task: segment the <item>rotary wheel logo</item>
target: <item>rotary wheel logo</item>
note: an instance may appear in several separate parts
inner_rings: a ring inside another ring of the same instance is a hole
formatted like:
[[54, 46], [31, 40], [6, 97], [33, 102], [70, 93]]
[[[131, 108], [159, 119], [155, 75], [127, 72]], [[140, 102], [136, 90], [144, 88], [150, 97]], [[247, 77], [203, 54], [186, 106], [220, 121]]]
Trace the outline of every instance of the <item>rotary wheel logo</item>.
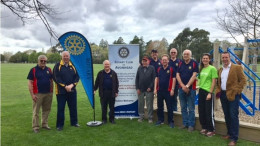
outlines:
[[65, 44], [65, 46], [66, 50], [70, 52], [73, 55], [79, 55], [85, 50], [85, 46], [86, 46], [84, 41], [81, 37], [74, 35], [67, 37], [64, 44]]
[[129, 56], [129, 52], [128, 48], [124, 47], [123, 47], [119, 49], [118, 53], [121, 58], [125, 58]]

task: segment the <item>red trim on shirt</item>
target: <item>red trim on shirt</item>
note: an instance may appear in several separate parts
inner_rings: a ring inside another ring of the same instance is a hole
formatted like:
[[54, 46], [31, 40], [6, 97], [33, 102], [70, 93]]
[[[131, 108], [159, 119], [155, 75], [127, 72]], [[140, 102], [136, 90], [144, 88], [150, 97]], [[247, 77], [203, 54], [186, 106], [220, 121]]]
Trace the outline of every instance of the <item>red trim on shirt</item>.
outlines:
[[37, 79], [35, 73], [36, 75], [36, 70], [37, 69], [33, 68], [33, 93], [35, 94], [39, 93], [38, 92]]
[[173, 82], [172, 76], [173, 72], [173, 68], [171, 66], [170, 68], [170, 76], [168, 89], [169, 93], [171, 91]]

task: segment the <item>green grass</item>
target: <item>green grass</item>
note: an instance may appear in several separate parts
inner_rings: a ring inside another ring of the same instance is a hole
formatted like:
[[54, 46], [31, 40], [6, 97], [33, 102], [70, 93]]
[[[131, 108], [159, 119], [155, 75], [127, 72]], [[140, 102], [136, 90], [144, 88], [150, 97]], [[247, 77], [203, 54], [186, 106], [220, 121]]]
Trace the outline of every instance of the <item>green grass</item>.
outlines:
[[[198, 131], [189, 134], [186, 130], [180, 130], [177, 128], [172, 129], [165, 125], [157, 127], [152, 124], [148, 124], [148, 122], [139, 123], [135, 120], [125, 119], [116, 120], [117, 124], [113, 125], [109, 123], [105, 125], [97, 127], [91, 127], [85, 126], [88, 121], [93, 121], [93, 111], [86, 96], [81, 83], [77, 86], [78, 92], [78, 117], [80, 126], [79, 128], [71, 127], [69, 123], [69, 116], [68, 107], [66, 107], [65, 124], [63, 131], [56, 131], [55, 127], [57, 107], [56, 95], [53, 99], [52, 108], [49, 119], [49, 125], [53, 129], [49, 131], [42, 129], [39, 134], [34, 134], [31, 127], [32, 117], [32, 102], [27, 85], [27, 75], [31, 67], [35, 66], [35, 64], [1, 64], [1, 145], [5, 146], [14, 145], [21, 145], [28, 146], [35, 145], [39, 146], [42, 145], [59, 146], [80, 145], [78, 146], [87, 145], [93, 146], [98, 145], [99, 146], [109, 145], [113, 146], [130, 145], [134, 145], [138, 146], [143, 145], [161, 146], [170, 145], [199, 145], [197, 146], [206, 145], [226, 145], [227, 141], [221, 139], [219, 135], [210, 138], [200, 135]], [[101, 119], [101, 115], [100, 104], [98, 95], [96, 95], [96, 119], [100, 121]], [[243, 140], [239, 140], [238, 145], [249, 146], [258, 144]], [[102, 69], [102, 65], [94, 65], [95, 70], [93, 75], [96, 75], [99, 70]], [[54, 64], [47, 64], [52, 68]]]

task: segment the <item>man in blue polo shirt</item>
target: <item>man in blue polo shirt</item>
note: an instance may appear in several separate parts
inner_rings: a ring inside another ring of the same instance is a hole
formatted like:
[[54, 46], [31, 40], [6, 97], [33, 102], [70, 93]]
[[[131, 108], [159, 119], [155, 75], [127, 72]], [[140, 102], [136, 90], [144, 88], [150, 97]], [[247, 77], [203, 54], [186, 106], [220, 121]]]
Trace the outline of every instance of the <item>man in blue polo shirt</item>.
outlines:
[[191, 132], [194, 130], [195, 122], [195, 105], [196, 85], [196, 78], [198, 71], [198, 67], [197, 62], [191, 59], [192, 54], [190, 50], [184, 50], [183, 55], [183, 59], [179, 64], [178, 70], [176, 76], [177, 80], [179, 84], [179, 97], [183, 122], [183, 125], [179, 128], [182, 129], [188, 128], [188, 131]]
[[[173, 68], [175, 72], [176, 71], [177, 73], [179, 63], [181, 60], [177, 58], [177, 50], [176, 48], [172, 48], [170, 51], [170, 55], [171, 57], [169, 61], [169, 66]], [[173, 100], [172, 105], [173, 107], [173, 111], [177, 111], [177, 106], [178, 100], [177, 102], [178, 90], [179, 89], [178, 86], [179, 85], [176, 79], [176, 84], [173, 97], [172, 96]]]
[[165, 100], [167, 108], [168, 114], [168, 123], [171, 128], [175, 127], [174, 126], [173, 116], [172, 103], [173, 99], [170, 97], [174, 95], [174, 91], [176, 82], [175, 73], [174, 69], [168, 65], [169, 61], [169, 57], [167, 54], [163, 54], [165, 55], [162, 55], [162, 67], [159, 67], [157, 71], [157, 74], [155, 79], [154, 92], [155, 96], [157, 93], [157, 105], [158, 107], [157, 112], [158, 120], [156, 123], [156, 125], [160, 125], [164, 123], [164, 100]]
[[159, 67], [161, 66], [161, 62], [159, 58], [158, 57], [158, 51], [155, 49], [154, 48], [151, 52], [150, 64], [148, 65], [152, 65], [155, 69], [156, 72], [158, 68]]
[[49, 130], [51, 129], [48, 125], [48, 116], [51, 110], [52, 101], [53, 93], [53, 89], [52, 72], [50, 68], [46, 66], [47, 58], [45, 55], [40, 55], [38, 58], [38, 62], [37, 66], [32, 68], [29, 73], [27, 78], [28, 80], [28, 86], [30, 94], [32, 98], [33, 104], [33, 116], [32, 125], [33, 131], [34, 133], [38, 133], [40, 128], [39, 123], [39, 113], [41, 106], [42, 108], [42, 128]]

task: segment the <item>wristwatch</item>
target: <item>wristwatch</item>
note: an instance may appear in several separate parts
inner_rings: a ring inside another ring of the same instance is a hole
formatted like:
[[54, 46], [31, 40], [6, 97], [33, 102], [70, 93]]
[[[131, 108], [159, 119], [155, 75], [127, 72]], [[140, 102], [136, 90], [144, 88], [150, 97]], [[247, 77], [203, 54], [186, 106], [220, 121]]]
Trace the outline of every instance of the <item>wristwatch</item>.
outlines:
[[190, 86], [186, 85], [187, 88], [190, 88], [188, 87]]

